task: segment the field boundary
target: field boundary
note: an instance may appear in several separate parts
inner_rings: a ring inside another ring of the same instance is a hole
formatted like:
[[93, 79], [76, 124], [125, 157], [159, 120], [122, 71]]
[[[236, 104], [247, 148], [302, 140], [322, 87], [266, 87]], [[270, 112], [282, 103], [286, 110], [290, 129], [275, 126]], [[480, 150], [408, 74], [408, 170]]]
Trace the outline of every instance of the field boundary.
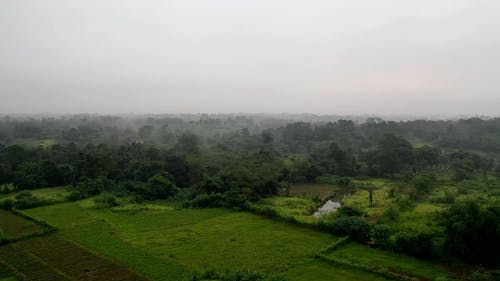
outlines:
[[327, 256], [328, 255], [322, 253], [318, 253], [314, 256], [318, 259], [333, 265], [338, 265], [353, 269], [358, 270], [378, 275], [382, 277], [387, 278], [394, 280], [407, 281], [412, 281], [431, 280], [427, 278], [417, 277], [405, 275], [390, 271], [385, 268], [381, 267], [368, 267], [348, 262], [342, 260]]
[[282, 216], [275, 210], [268, 206], [262, 207], [257, 207], [249, 205], [244, 207], [243, 210], [258, 215], [271, 219], [292, 224], [298, 226], [307, 228], [324, 232], [327, 232], [326, 229], [319, 224], [316, 224], [298, 221], [294, 216], [290, 216], [286, 217]]
[[33, 218], [23, 213], [16, 209], [11, 209], [10, 212], [15, 215], [27, 220], [35, 223], [42, 227], [42, 230], [32, 233], [13, 238], [7, 237], [2, 237], [0, 240], [0, 246], [25, 240], [48, 235], [57, 232], [57, 228], [49, 224], [44, 221]]
[[[407, 281], [428, 281], [433, 280], [432, 278], [415, 274], [411, 272], [407, 272], [401, 269], [391, 267], [379, 266], [369, 266], [353, 262], [348, 261], [327, 255], [334, 252], [338, 248], [343, 246], [352, 241], [348, 237], [344, 237], [337, 241], [336, 241], [327, 247], [318, 251], [314, 257], [325, 262], [336, 265], [341, 265], [350, 268], [367, 272], [371, 273], [387, 278], [394, 280]], [[448, 280], [456, 280], [450, 276], [451, 279], [445, 279]]]
[[327, 254], [332, 252], [339, 247], [351, 241], [350, 237], [348, 236], [344, 237], [343, 237], [336, 241], [331, 244], [325, 248], [318, 251], [318, 254]]

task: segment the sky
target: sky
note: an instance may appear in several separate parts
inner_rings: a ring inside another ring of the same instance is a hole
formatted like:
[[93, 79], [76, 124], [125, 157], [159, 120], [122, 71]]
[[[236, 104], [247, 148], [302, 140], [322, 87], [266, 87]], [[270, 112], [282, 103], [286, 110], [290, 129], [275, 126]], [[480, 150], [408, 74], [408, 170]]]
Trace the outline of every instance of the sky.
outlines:
[[129, 113], [296, 113], [339, 114], [500, 115], [500, 1], [496, 0], [302, 0], [143, 0], [1, 0], [0, 5], [0, 113], [99, 113], [106, 114]]

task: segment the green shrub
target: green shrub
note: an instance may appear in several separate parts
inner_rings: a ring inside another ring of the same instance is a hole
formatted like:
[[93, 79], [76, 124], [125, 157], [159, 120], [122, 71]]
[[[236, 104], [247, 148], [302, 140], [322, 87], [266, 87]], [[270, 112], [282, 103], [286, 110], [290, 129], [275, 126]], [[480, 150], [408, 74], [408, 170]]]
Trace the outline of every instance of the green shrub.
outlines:
[[345, 206], [345, 205], [338, 209], [338, 212], [339, 216], [356, 216], [360, 217], [364, 215], [364, 213], [360, 208], [349, 206]]
[[395, 221], [399, 218], [400, 214], [400, 210], [398, 206], [394, 205], [391, 205], [390, 207], [385, 210], [382, 216], [381, 221], [387, 222], [388, 221]]
[[50, 203], [46, 201], [32, 196], [32, 193], [27, 191], [23, 191], [19, 193], [15, 196], [15, 200], [12, 206], [18, 209], [25, 209], [34, 208], [42, 206], [47, 205]]
[[0, 202], [0, 209], [8, 210], [12, 209], [13, 205], [14, 205], [14, 201], [10, 199], [6, 199], [1, 201]]
[[457, 195], [448, 190], [442, 190], [434, 193], [429, 196], [429, 201], [433, 203], [439, 203], [450, 204], [454, 202]]
[[0, 184], [0, 193], [5, 194], [11, 193], [16, 191], [16, 187], [11, 183], [7, 184]]
[[362, 242], [368, 242], [370, 238], [370, 224], [361, 218], [357, 217], [340, 217], [332, 222], [330, 226], [331, 231], [335, 234], [344, 236], [348, 236], [355, 240]]
[[185, 208], [186, 207], [205, 208], [224, 207], [225, 206], [225, 202], [224, 197], [222, 194], [218, 193], [212, 193], [210, 194], [201, 194], [197, 196], [193, 199], [184, 203]]
[[76, 191], [73, 191], [68, 195], [66, 197], [67, 200], [72, 201], [76, 201], [84, 198], [84, 196], [80, 191], [74, 190]]
[[32, 193], [28, 191], [22, 191], [20, 192], [15, 195], [15, 199], [17, 200], [29, 197], [32, 197]]
[[422, 258], [431, 258], [435, 256], [436, 251], [434, 247], [433, 236], [429, 234], [422, 233], [418, 233], [407, 231], [401, 231], [395, 235], [394, 240], [395, 246], [394, 244], [395, 250], [413, 255], [414, 256]]
[[391, 248], [391, 245], [390, 236], [392, 232], [391, 228], [387, 225], [381, 224], [377, 224], [379, 225], [376, 225], [372, 228], [371, 233], [372, 241], [377, 247], [387, 249]]
[[115, 195], [110, 193], [102, 193], [101, 195], [97, 196], [94, 200], [94, 201], [98, 207], [115, 207], [119, 205], [119, 204]]
[[500, 252], [500, 210], [497, 208], [486, 208], [472, 201], [455, 203], [444, 215], [445, 223], [445, 245], [450, 254], [472, 262], [480, 262], [492, 266], [499, 265], [498, 253]]

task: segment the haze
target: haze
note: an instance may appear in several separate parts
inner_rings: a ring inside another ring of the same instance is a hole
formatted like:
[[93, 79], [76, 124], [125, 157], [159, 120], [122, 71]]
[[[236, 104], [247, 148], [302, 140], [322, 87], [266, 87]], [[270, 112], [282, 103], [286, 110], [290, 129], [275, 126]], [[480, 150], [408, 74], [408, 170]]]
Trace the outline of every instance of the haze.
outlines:
[[391, 0], [299, 1], [236, 1], [232, 0], [124, 1], [70, 1], [64, 0], [36, 1], [2, 0], [0, 6], [0, 113], [153, 113], [242, 112], [344, 114], [440, 114], [449, 115], [472, 114], [498, 115], [500, 106], [500, 2], [476, 0], [406, 1]]

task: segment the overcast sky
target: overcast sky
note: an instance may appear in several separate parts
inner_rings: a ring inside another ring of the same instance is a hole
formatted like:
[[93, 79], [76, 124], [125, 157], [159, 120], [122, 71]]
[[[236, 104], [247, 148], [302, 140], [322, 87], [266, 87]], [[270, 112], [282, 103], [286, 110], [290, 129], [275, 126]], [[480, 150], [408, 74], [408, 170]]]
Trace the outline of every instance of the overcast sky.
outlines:
[[457, 114], [500, 114], [500, 0], [329, 0], [323, 1], [261, 0], [148, 0], [144, 1], [104, 0], [0, 0], [0, 113], [124, 113], [273, 112], [335, 114]]

